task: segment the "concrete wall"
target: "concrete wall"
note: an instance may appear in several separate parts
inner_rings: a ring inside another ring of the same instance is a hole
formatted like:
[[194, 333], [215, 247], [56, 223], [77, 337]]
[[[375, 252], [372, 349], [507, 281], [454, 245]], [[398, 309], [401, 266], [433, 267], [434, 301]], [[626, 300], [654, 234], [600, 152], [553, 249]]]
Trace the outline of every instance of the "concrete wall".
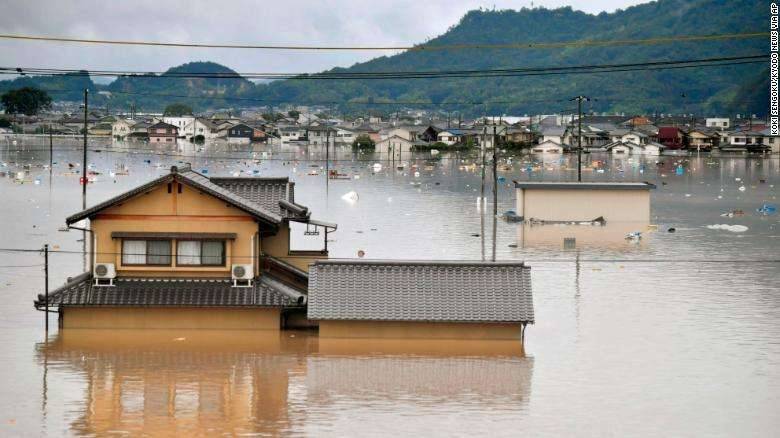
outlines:
[[650, 194], [648, 190], [592, 189], [552, 189], [516, 188], [516, 212], [527, 219], [531, 218], [550, 221], [590, 221], [602, 215], [607, 221], [630, 222], [640, 222], [647, 223], [650, 218]]
[[270, 308], [175, 307], [63, 307], [61, 311], [61, 328], [117, 329], [248, 329], [280, 330], [280, 308]]
[[[115, 263], [119, 276], [216, 277], [229, 277], [231, 264], [249, 264], [255, 261], [255, 273], [258, 273], [256, 259], [252, 259], [252, 245], [253, 239], [258, 230], [258, 225], [252, 216], [213, 197], [183, 184], [182, 193], [179, 193], [174, 182], [170, 194], [165, 183], [122, 204], [108, 208], [92, 219], [91, 224], [96, 242], [96, 262]], [[130, 232], [176, 232], [199, 233], [237, 233], [237, 239], [226, 241], [226, 265], [219, 267], [175, 266], [176, 244], [172, 244], [173, 258], [172, 266], [167, 267], [145, 266], [123, 266], [121, 262], [122, 239], [112, 239], [111, 235], [113, 231]], [[256, 257], [258, 252], [256, 247], [253, 255]]]
[[521, 340], [521, 325], [517, 323], [452, 323], [418, 322], [370, 321], [319, 321], [319, 333], [321, 338], [343, 338], [428, 339], [507, 339]]

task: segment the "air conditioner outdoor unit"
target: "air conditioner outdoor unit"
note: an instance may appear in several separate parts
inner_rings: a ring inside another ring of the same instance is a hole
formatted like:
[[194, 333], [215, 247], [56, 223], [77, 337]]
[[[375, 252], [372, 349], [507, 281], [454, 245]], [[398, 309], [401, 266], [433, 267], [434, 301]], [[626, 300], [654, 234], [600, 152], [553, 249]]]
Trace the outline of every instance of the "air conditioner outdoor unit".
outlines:
[[102, 286], [114, 286], [114, 280], [116, 277], [116, 272], [115, 265], [111, 263], [97, 263], [94, 268], [94, 273], [95, 285]]
[[233, 287], [251, 287], [253, 278], [253, 266], [250, 264], [233, 264], [231, 268], [231, 275], [233, 282]]

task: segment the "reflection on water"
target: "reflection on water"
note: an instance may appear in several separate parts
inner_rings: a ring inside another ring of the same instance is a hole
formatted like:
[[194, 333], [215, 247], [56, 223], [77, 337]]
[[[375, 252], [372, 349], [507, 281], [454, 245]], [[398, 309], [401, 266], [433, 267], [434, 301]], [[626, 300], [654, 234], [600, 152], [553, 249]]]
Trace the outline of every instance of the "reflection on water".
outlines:
[[[474, 259], [525, 260], [532, 266], [536, 324], [528, 328], [524, 356], [512, 345], [387, 342], [331, 342], [296, 333], [294, 337], [210, 333], [120, 332], [53, 332], [48, 348], [43, 343], [43, 315], [32, 310], [32, 301], [44, 286], [40, 254], [0, 252], [0, 417], [0, 436], [43, 436], [166, 433], [205, 435], [249, 433], [320, 436], [419, 435], [562, 436], [767, 436], [780, 428], [776, 408], [780, 403], [780, 298], [780, 264], [755, 260], [777, 260], [780, 216], [756, 213], [762, 203], [779, 204], [780, 158], [739, 156], [627, 157], [587, 154], [584, 180], [653, 182], [650, 225], [609, 223], [605, 226], [525, 226], [498, 220], [493, 239], [492, 186], [486, 186], [487, 205], [480, 209], [481, 177], [476, 156], [464, 154], [415, 154], [401, 171], [387, 164], [377, 173], [372, 165], [384, 157], [343, 148], [331, 149], [329, 167], [351, 179], [326, 180], [323, 148], [178, 144], [182, 151], [149, 145], [126, 153], [127, 145], [93, 142], [88, 161], [100, 174], [87, 190], [89, 205], [137, 186], [186, 161], [214, 175], [290, 176], [296, 183], [295, 200], [310, 207], [315, 217], [340, 224], [329, 245], [333, 257], [353, 257], [363, 249], [367, 258]], [[55, 144], [54, 170], [48, 171], [48, 146], [38, 151], [33, 144], [15, 148], [0, 142], [0, 171], [30, 170], [23, 185], [12, 177], [0, 178], [0, 248], [37, 248], [50, 243], [52, 287], [83, 269], [81, 232], [58, 232], [65, 217], [82, 208], [79, 182], [80, 141]], [[576, 178], [576, 156], [514, 156], [510, 167], [500, 167], [499, 213], [516, 207], [512, 180], [571, 180]], [[749, 228], [743, 234], [705, 228], [712, 224], [739, 224]], [[623, 239], [631, 231], [644, 231], [640, 243]], [[340, 197], [353, 190], [360, 200], [350, 205]], [[118, 162], [125, 165], [130, 174], [111, 176]], [[574, 250], [561, 250], [566, 237], [576, 238]], [[745, 215], [724, 218], [720, 214], [739, 208]]]
[[527, 401], [530, 391], [533, 360], [524, 356], [521, 344], [511, 341], [483, 343], [451, 341], [446, 342], [366, 340], [318, 343], [317, 337], [305, 332], [268, 333], [252, 331], [63, 330], [49, 342], [37, 345], [37, 362], [46, 369], [43, 391], [48, 391], [49, 382], [75, 372], [84, 380], [83, 395], [69, 427], [71, 434], [103, 436], [107, 434], [154, 435], [201, 434], [206, 435], [258, 433], [272, 435], [300, 433], [305, 430], [334, 433], [340, 428], [332, 422], [353, 406], [360, 406], [360, 416], [382, 422], [382, 409], [371, 411], [372, 404], [402, 401], [410, 411], [427, 410], [431, 416], [467, 413], [477, 402], [481, 409], [519, 411]]

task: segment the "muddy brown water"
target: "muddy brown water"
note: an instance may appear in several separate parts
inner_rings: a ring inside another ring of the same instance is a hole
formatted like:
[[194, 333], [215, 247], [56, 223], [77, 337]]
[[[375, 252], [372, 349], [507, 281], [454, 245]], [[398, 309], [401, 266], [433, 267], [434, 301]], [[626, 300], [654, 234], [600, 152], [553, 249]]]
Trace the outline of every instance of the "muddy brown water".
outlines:
[[[33, 310], [32, 301], [44, 289], [40, 254], [0, 251], [0, 433], [4, 436], [123, 435], [376, 436], [396, 435], [469, 436], [473, 435], [602, 436], [772, 436], [780, 425], [776, 410], [780, 397], [780, 286], [780, 217], [756, 212], [765, 203], [778, 206], [780, 160], [776, 157], [618, 157], [590, 154], [585, 162], [604, 161], [602, 167], [584, 172], [585, 180], [646, 180], [659, 185], [652, 195], [652, 225], [638, 242], [625, 240], [626, 223], [597, 229], [578, 226], [531, 228], [496, 220], [495, 258], [525, 260], [531, 265], [537, 323], [528, 329], [525, 347], [512, 342], [329, 340], [310, 332], [129, 331], [53, 330], [45, 338], [42, 313]], [[296, 182], [296, 201], [310, 207], [315, 218], [340, 224], [329, 245], [332, 257], [354, 258], [361, 249], [367, 258], [490, 260], [493, 252], [493, 219], [478, 209], [481, 176], [471, 157], [419, 154], [405, 160], [420, 167], [397, 170], [381, 157], [338, 149], [330, 166], [353, 178], [325, 182], [321, 149], [292, 146], [256, 147], [216, 145], [132, 150], [121, 144], [94, 141], [89, 161], [101, 175], [89, 187], [88, 206], [188, 162], [211, 175], [291, 176]], [[0, 180], [1, 248], [40, 248], [44, 242], [63, 252], [51, 256], [51, 287], [84, 269], [82, 233], [58, 231], [66, 216], [82, 208], [76, 165], [81, 160], [77, 142], [56, 141], [53, 171], [39, 167], [49, 161], [46, 145], [28, 139], [16, 146], [0, 138], [0, 172], [28, 171], [22, 184], [7, 176]], [[516, 156], [510, 170], [500, 172], [499, 212], [513, 208], [512, 179], [561, 180], [575, 177], [574, 156]], [[719, 224], [744, 225], [749, 229], [741, 233], [706, 227]], [[564, 251], [561, 240], [576, 235], [577, 249]], [[110, 176], [117, 163], [125, 164], [130, 175]], [[358, 194], [355, 203], [341, 199], [351, 190]], [[744, 215], [720, 217], [731, 210], [742, 210]], [[376, 161], [384, 165], [377, 173], [368, 168]], [[298, 240], [301, 247], [318, 243]]]

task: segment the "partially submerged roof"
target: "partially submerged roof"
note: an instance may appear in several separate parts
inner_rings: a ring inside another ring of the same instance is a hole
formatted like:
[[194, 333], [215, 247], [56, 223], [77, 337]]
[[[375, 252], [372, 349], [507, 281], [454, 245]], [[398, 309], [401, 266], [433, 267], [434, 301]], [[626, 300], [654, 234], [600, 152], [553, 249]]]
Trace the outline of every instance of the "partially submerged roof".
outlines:
[[105, 201], [67, 218], [65, 223], [72, 224], [86, 218], [90, 218], [105, 209], [153, 189], [157, 186], [174, 180], [209, 194], [230, 204], [260, 219], [275, 225], [279, 224], [286, 218], [295, 218], [304, 219], [308, 218], [309, 213], [307, 208], [294, 203], [293, 198], [293, 184], [285, 178], [217, 178], [213, 180], [190, 169], [178, 170], [174, 165], [170, 173]]
[[[275, 283], [257, 280], [252, 287], [232, 287], [231, 279], [137, 278], [118, 278], [114, 280], [116, 286], [96, 286], [89, 272], [74, 278], [63, 286], [49, 293], [49, 307], [68, 306], [177, 306], [196, 307], [200, 306], [213, 307], [275, 307], [296, 306], [299, 302], [299, 296], [289, 293], [290, 286], [276, 287]], [[45, 297], [39, 295], [38, 299], [35, 303], [36, 308], [41, 309], [46, 307]]]
[[657, 188], [654, 184], [647, 182], [556, 182], [534, 181], [513, 181], [516, 188], [531, 189], [563, 189], [570, 190], [574, 189], [589, 190], [648, 190]]
[[211, 182], [261, 206], [271, 212], [276, 212], [284, 218], [303, 218], [308, 217], [310, 213], [307, 208], [294, 202], [295, 183], [284, 177], [279, 178], [221, 177], [212, 177]]
[[319, 260], [310, 266], [308, 318], [318, 320], [430, 321], [437, 322], [534, 322], [530, 269], [521, 262], [394, 261], [357, 261]]

